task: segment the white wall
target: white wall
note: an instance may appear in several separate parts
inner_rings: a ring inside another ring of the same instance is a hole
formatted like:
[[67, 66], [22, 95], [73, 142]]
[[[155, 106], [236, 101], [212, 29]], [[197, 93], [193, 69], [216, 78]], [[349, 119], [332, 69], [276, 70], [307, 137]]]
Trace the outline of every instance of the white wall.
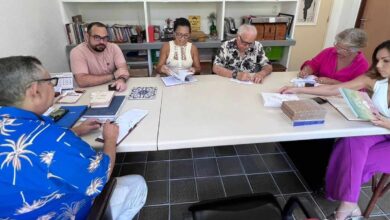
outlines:
[[324, 48], [332, 46], [334, 42], [335, 37], [338, 33], [347, 28], [353, 28], [355, 25], [355, 23], [360, 6], [362, 0], [335, 0], [333, 4], [331, 14], [329, 20], [329, 25], [324, 44]]
[[58, 0], [0, 0], [0, 57], [16, 55], [31, 55], [37, 57], [50, 72], [58, 72], [69, 71], [68, 62], [66, 57], [65, 48], [67, 41], [60, 11], [60, 4]]

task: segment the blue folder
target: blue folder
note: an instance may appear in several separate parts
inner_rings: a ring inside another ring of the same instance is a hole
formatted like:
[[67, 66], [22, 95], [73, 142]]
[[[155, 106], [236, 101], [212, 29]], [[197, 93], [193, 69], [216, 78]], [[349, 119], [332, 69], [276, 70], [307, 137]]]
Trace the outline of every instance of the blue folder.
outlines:
[[59, 120], [55, 123], [59, 126], [67, 128], [71, 128], [79, 119], [84, 113], [87, 110], [88, 106], [86, 105], [82, 105], [78, 106], [61, 106], [61, 108], [66, 109], [69, 111]]

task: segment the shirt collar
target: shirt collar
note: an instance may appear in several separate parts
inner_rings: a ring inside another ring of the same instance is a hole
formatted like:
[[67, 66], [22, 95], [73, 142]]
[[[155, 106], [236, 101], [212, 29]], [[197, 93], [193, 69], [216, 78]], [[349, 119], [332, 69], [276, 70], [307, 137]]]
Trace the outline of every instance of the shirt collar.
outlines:
[[39, 120], [43, 121], [47, 123], [53, 124], [54, 122], [50, 117], [41, 115], [38, 115], [33, 112], [26, 110], [14, 107], [6, 106], [0, 106], [0, 117], [4, 117], [20, 119], [25, 120]]

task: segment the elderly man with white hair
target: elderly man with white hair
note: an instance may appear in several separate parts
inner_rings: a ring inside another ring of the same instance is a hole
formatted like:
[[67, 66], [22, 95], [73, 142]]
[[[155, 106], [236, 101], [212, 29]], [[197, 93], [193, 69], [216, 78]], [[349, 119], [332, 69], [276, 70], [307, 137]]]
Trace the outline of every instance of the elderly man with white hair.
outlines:
[[272, 72], [272, 68], [261, 43], [255, 40], [257, 36], [257, 31], [255, 27], [251, 25], [245, 24], [240, 26], [236, 38], [230, 40], [223, 43], [218, 53], [215, 58], [213, 66], [213, 72], [221, 76], [228, 77], [244, 81], [252, 81], [255, 83], [262, 83], [264, 78]]

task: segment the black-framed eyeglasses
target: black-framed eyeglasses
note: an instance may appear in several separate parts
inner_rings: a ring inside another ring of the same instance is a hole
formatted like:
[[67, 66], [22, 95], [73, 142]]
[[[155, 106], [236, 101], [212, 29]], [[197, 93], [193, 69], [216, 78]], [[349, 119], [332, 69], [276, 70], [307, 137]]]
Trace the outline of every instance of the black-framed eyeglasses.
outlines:
[[102, 36], [97, 35], [93, 35], [92, 38], [96, 41], [102, 41], [107, 42], [109, 38], [108, 36], [100, 37]]
[[52, 77], [54, 78], [41, 79], [33, 81], [36, 82], [50, 82], [53, 86], [57, 86], [59, 78], [57, 77]]
[[175, 31], [175, 36], [178, 38], [188, 39], [190, 36], [190, 34], [184, 34], [176, 32]]
[[253, 42], [248, 42], [243, 40], [241, 36], [242, 35], [239, 35], [240, 41], [243, 45], [250, 47], [255, 43]]

